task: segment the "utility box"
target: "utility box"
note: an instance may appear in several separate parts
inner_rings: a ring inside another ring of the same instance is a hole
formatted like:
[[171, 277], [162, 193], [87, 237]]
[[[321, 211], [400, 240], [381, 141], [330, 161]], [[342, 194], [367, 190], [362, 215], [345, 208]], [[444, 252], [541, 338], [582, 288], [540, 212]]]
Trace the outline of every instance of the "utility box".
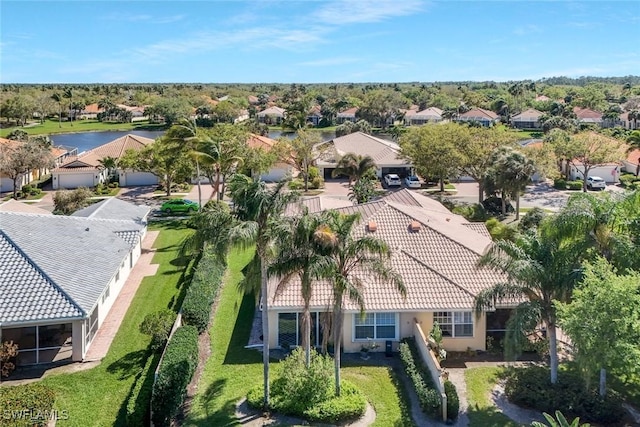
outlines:
[[391, 357], [393, 356], [392, 351], [392, 341], [385, 341], [385, 353], [386, 357]]

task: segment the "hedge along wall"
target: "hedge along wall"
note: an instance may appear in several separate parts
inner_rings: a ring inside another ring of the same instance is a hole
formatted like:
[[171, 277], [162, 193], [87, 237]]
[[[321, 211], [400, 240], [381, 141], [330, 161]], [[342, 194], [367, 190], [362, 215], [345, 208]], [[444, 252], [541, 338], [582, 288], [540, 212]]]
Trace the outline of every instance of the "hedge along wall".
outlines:
[[186, 396], [186, 389], [192, 378], [198, 363], [198, 333], [195, 326], [187, 325], [177, 329], [169, 341], [159, 367], [157, 378], [153, 386], [151, 403], [153, 409], [152, 420], [155, 426], [169, 426], [172, 418], [176, 415]]
[[200, 334], [206, 330], [210, 319], [212, 306], [220, 289], [225, 268], [217, 259], [216, 255], [212, 249], [205, 249], [204, 253], [196, 268], [190, 285], [186, 292], [181, 311], [186, 324], [195, 326]]

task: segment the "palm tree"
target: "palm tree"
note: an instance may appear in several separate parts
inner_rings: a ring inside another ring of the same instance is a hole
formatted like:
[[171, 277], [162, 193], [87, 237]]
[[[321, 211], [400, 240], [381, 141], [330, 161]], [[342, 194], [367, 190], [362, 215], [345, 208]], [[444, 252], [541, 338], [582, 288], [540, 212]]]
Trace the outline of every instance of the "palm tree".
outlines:
[[331, 284], [333, 291], [333, 323], [332, 327], [335, 352], [334, 358], [335, 368], [336, 395], [340, 396], [340, 351], [342, 335], [343, 305], [345, 296], [357, 304], [364, 314], [364, 298], [363, 291], [366, 285], [363, 278], [381, 283], [391, 284], [405, 297], [406, 289], [401, 277], [390, 265], [391, 250], [385, 241], [369, 236], [354, 238], [353, 233], [354, 227], [360, 220], [360, 214], [343, 215], [335, 211], [327, 211], [322, 220], [324, 225], [316, 236], [320, 244], [329, 251], [330, 262], [323, 270], [323, 275]]
[[637, 129], [637, 120], [640, 119], [640, 110], [630, 110], [628, 114], [628, 119], [630, 123], [633, 119], [633, 129]]
[[63, 97], [58, 93], [56, 91], [51, 97], [51, 99], [58, 103], [59, 109], [59, 115], [58, 113], [59, 119], [59, 128], [61, 128], [61, 121], [62, 105], [62, 101]]
[[237, 223], [226, 203], [214, 201], [216, 202], [209, 203], [190, 219], [190, 225], [196, 231], [183, 241], [180, 251], [180, 256], [193, 256], [201, 253], [204, 249], [205, 245], [213, 249], [213, 252], [217, 254], [218, 261], [225, 265], [227, 252], [231, 244], [230, 233]]
[[105, 169], [108, 171], [109, 181], [111, 182], [118, 164], [118, 158], [108, 156], [98, 160], [101, 169]]
[[520, 193], [525, 190], [536, 170], [535, 163], [520, 152], [510, 147], [500, 147], [494, 154], [490, 174], [495, 186], [503, 191], [502, 204], [502, 215], [506, 214], [505, 194], [516, 199], [516, 220], [519, 220], [520, 216], [519, 208], [520, 206]]
[[269, 296], [268, 287], [268, 265], [272, 257], [274, 237], [278, 234], [279, 221], [282, 213], [288, 204], [296, 200], [300, 195], [295, 192], [285, 192], [285, 181], [281, 182], [272, 187], [268, 187], [264, 181], [255, 181], [246, 175], [235, 174], [230, 178], [229, 189], [234, 204], [235, 218], [241, 222], [231, 230], [231, 242], [246, 247], [255, 246], [256, 254], [260, 261], [261, 297], [263, 349], [264, 381], [264, 407], [268, 409], [269, 401], [269, 343], [268, 300]]
[[332, 177], [336, 177], [341, 175], [345, 175], [349, 177], [349, 187], [353, 181], [357, 181], [367, 173], [368, 171], [377, 167], [373, 158], [368, 155], [363, 156], [352, 153], [347, 153], [339, 160], [335, 168], [332, 172]]
[[319, 246], [318, 241], [325, 240], [321, 234], [327, 232], [326, 227], [322, 227], [323, 221], [320, 216], [308, 214], [306, 210], [301, 217], [291, 218], [286, 222], [285, 232], [278, 235], [278, 242], [279, 252], [276, 259], [269, 267], [269, 276], [279, 277], [275, 295], [281, 293], [290, 283], [293, 278], [297, 276], [300, 282], [302, 296], [304, 303], [302, 321], [303, 332], [302, 337], [302, 345], [305, 350], [307, 368], [310, 366], [311, 332], [311, 319], [310, 306], [313, 290], [313, 281], [321, 277], [321, 272], [327, 265], [329, 259], [324, 252], [323, 248]]
[[[475, 310], [478, 315], [484, 311], [494, 308], [497, 303], [504, 301], [522, 301], [516, 306], [508, 323], [505, 341], [505, 349], [508, 357], [513, 357], [519, 352], [528, 335], [534, 333], [537, 326], [544, 324], [548, 332], [551, 375], [551, 383], [556, 383], [558, 371], [557, 338], [556, 330], [557, 318], [554, 301], [568, 302], [572, 290], [578, 278], [583, 245], [573, 239], [566, 239], [558, 234], [540, 230], [536, 233], [521, 235], [515, 241], [499, 240], [494, 243], [479, 260], [478, 266], [506, 274], [506, 280], [480, 292], [475, 298]], [[542, 223], [541, 228], [552, 231], [555, 226], [551, 219]]]
[[63, 92], [63, 98], [70, 100], [69, 101], [69, 117], [71, 125], [72, 127], [73, 125], [72, 109], [73, 103], [73, 92], [72, 88], [66, 88]]

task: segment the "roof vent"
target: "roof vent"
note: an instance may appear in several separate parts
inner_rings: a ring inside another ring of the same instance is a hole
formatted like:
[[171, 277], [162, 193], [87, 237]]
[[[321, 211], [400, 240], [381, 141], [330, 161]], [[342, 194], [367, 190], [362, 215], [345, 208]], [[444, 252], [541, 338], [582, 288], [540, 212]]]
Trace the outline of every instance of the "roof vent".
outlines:
[[367, 224], [367, 230], [370, 232], [375, 232], [377, 229], [377, 224], [374, 220], [370, 220]]
[[410, 223], [409, 228], [411, 232], [417, 232], [420, 230], [421, 226], [420, 222], [414, 220]]

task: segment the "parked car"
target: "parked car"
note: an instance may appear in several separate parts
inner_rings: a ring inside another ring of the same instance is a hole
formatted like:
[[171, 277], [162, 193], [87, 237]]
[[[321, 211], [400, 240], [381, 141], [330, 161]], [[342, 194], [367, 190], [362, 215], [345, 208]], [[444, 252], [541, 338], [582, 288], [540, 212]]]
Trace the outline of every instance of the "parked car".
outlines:
[[596, 189], [605, 189], [606, 187], [606, 182], [601, 177], [595, 176], [589, 176], [587, 179], [587, 188], [591, 190]]
[[421, 188], [421, 184], [420, 179], [416, 176], [407, 176], [405, 179], [405, 185], [409, 188]]
[[162, 211], [170, 214], [173, 213], [189, 213], [198, 211], [200, 205], [196, 202], [184, 199], [174, 199], [164, 202], [161, 206]]
[[384, 178], [385, 182], [388, 187], [395, 186], [401, 186], [402, 184], [400, 177], [396, 174], [387, 174]]

